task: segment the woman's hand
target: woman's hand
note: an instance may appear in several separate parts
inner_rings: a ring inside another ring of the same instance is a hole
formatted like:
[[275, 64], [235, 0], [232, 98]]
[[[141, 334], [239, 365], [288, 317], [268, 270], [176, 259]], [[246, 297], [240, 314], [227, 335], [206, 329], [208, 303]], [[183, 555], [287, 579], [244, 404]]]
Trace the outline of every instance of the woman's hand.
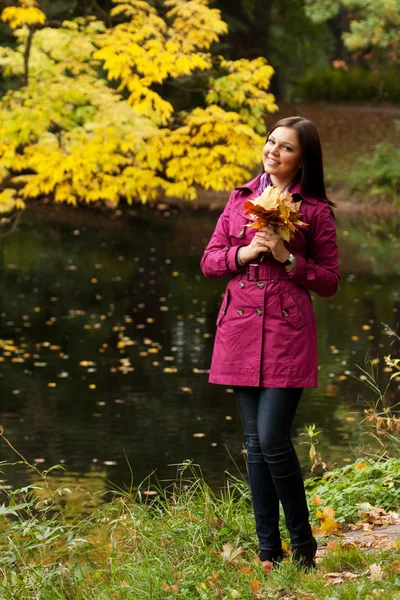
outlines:
[[247, 263], [257, 258], [260, 253], [265, 252], [271, 253], [276, 260], [282, 263], [286, 261], [290, 253], [285, 246], [283, 241], [274, 231], [270, 226], [259, 228], [251, 242], [248, 246], [241, 247], [239, 256], [241, 263]]

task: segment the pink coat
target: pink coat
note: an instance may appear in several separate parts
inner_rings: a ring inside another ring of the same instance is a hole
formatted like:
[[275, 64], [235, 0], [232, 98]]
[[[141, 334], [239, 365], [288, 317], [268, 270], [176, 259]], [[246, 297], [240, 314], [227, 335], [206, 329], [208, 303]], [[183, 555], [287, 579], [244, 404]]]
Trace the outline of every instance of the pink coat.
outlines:
[[[318, 361], [315, 317], [310, 292], [326, 297], [334, 295], [337, 290], [339, 280], [338, 257], [335, 222], [327, 203], [318, 199], [301, 195], [302, 203], [300, 209], [301, 219], [310, 226], [298, 228], [295, 237], [287, 247], [296, 257], [296, 267], [287, 275], [285, 267], [268, 254], [262, 262], [253, 260], [252, 265], [241, 269], [236, 262], [236, 254], [239, 246], [249, 244], [256, 231], [245, 225], [252, 222], [242, 209], [245, 200], [257, 197], [260, 175], [250, 182], [234, 190], [219, 220], [201, 261], [201, 268], [206, 278], [230, 277], [217, 319], [217, 327], [209, 381], [215, 384], [268, 387], [318, 387]], [[292, 194], [300, 194], [300, 184], [291, 189]]]

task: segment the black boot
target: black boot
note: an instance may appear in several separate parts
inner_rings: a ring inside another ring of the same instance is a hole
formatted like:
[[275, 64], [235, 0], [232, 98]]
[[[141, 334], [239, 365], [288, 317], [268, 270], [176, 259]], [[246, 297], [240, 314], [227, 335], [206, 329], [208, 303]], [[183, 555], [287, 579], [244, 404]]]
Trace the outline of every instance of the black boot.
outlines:
[[280, 562], [283, 558], [283, 554], [282, 549], [276, 550], [264, 550], [260, 549], [259, 554], [259, 558], [261, 562], [269, 561], [275, 564]]
[[307, 569], [315, 569], [316, 565], [314, 561], [318, 545], [316, 540], [313, 537], [310, 541], [300, 546], [296, 547], [292, 549], [292, 559], [294, 563], [298, 566]]

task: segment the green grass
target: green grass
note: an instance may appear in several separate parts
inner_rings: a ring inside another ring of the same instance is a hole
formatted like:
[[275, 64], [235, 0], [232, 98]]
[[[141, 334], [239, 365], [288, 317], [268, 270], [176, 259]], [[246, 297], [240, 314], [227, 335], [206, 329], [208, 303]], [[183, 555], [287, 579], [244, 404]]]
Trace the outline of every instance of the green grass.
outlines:
[[[257, 552], [249, 489], [246, 482], [229, 477], [223, 493], [214, 493], [187, 463], [179, 469], [177, 479], [163, 489], [155, 484], [156, 495], [147, 496], [142, 489], [125, 493], [120, 492], [106, 502], [100, 503], [98, 498], [89, 498], [96, 507], [89, 516], [71, 516], [66, 500], [72, 491], [64, 488], [51, 489], [51, 473], [44, 472], [37, 486], [7, 492], [0, 510], [0, 599], [25, 600], [119, 599], [144, 600], [181, 598], [207, 600], [275, 598], [372, 600], [378, 593], [380, 598], [400, 599], [400, 544], [379, 552], [364, 552], [358, 548], [346, 549], [337, 544], [322, 558], [316, 571], [312, 573], [298, 572], [287, 555], [282, 565], [267, 576], [255, 559]], [[332, 506], [343, 523], [355, 519], [359, 503], [379, 498], [372, 484], [386, 490], [386, 508], [397, 508], [397, 496], [392, 488], [399, 488], [400, 458], [382, 463], [368, 463], [365, 469], [355, 469], [355, 465], [348, 465], [323, 480], [308, 482], [311, 516], [315, 520], [312, 498], [317, 488], [325, 506]], [[375, 562], [383, 569], [378, 581], [371, 580], [368, 569]], [[332, 572], [343, 574], [343, 583], [333, 585], [325, 575]], [[342, 509], [343, 495], [346, 489], [353, 491], [346, 501], [354, 510]], [[361, 576], [350, 580], [346, 572]], [[389, 478], [396, 484], [388, 485]]]

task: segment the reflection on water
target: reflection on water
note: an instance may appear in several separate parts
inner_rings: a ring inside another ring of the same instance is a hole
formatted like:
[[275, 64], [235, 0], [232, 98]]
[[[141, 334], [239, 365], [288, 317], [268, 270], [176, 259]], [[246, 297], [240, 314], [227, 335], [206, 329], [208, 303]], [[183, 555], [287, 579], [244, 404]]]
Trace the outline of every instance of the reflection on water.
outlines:
[[[69, 479], [89, 479], [92, 486], [98, 472], [98, 488], [106, 487], [103, 477], [120, 485], [129, 484], [131, 467], [136, 485], [154, 470], [161, 481], [175, 476], [176, 464], [190, 458], [199, 464], [208, 482], [215, 487], [222, 484], [224, 470], [244, 469], [242, 456], [243, 437], [231, 390], [206, 383], [216, 316], [225, 282], [205, 280], [199, 270], [199, 259], [218, 215], [210, 211], [186, 210], [165, 215], [145, 208], [115, 218], [86, 211], [47, 208], [47, 214], [24, 214], [16, 231], [0, 240], [1, 270], [1, 338], [6, 341], [0, 352], [1, 422], [5, 428], [5, 435], [26, 458], [44, 468], [61, 462]], [[322, 432], [318, 448], [328, 465], [353, 456], [353, 448], [362, 443], [357, 425], [363, 413], [358, 396], [371, 396], [367, 388], [352, 376], [368, 357], [373, 358], [392, 352], [381, 322], [396, 328], [399, 311], [400, 279], [399, 246], [395, 232], [382, 225], [341, 223], [339, 231], [342, 283], [335, 298], [313, 298], [319, 326], [320, 389], [306, 391], [295, 423], [298, 435], [306, 424], [315, 423]], [[23, 485], [28, 477], [22, 466], [8, 475], [13, 486]], [[11, 461], [16, 460], [10, 449], [2, 442], [0, 459]], [[308, 470], [307, 446], [299, 446], [302, 461]]]

